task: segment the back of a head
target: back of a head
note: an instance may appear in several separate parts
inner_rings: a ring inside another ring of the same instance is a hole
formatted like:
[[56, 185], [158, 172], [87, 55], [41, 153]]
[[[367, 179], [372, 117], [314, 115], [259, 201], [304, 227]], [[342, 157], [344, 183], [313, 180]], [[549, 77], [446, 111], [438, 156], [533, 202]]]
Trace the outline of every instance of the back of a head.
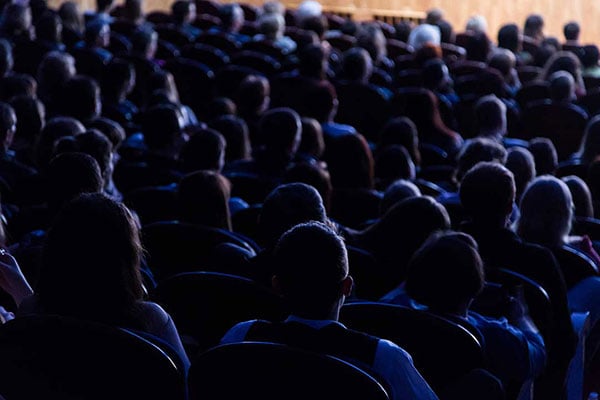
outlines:
[[62, 153], [53, 158], [48, 166], [47, 173], [49, 206], [56, 212], [67, 202], [73, 199], [83, 193], [100, 193], [104, 185], [104, 182], [100, 168], [96, 160], [88, 154], [77, 152], [73, 153]]
[[465, 28], [468, 31], [485, 33], [487, 30], [487, 21], [485, 17], [481, 15], [474, 15], [468, 19]]
[[515, 180], [517, 199], [519, 199], [526, 187], [536, 176], [535, 160], [529, 149], [522, 147], [516, 146], [508, 149], [508, 153], [507, 157], [506, 166], [509, 170], [513, 172]]
[[16, 136], [22, 140], [25, 140], [33, 144], [33, 142], [39, 135], [45, 124], [45, 108], [43, 103], [38, 98], [30, 96], [18, 96], [12, 98], [10, 102], [11, 105], [15, 111], [17, 118], [17, 127]]
[[374, 188], [374, 160], [372, 152], [365, 137], [360, 134], [349, 134], [337, 137], [330, 141], [327, 146], [327, 154], [326, 159], [331, 175], [334, 188], [343, 189], [367, 189], [369, 190]]
[[264, 113], [259, 121], [259, 132], [261, 137], [267, 148], [279, 153], [280, 152], [289, 155], [294, 155], [299, 144], [301, 132], [301, 119], [297, 112], [290, 108], [274, 108]]
[[81, 13], [79, 9], [78, 3], [69, 0], [62, 3], [61, 4], [58, 10], [60, 16], [64, 27], [66, 27], [77, 32], [83, 32], [83, 18]]
[[569, 175], [560, 179], [567, 185], [572, 195], [574, 206], [574, 215], [578, 217], [590, 218], [594, 218], [594, 209], [591, 192], [587, 183], [579, 177], [574, 175]]
[[323, 132], [321, 124], [316, 119], [308, 117], [304, 117], [301, 119], [302, 127], [301, 143], [297, 151], [312, 156], [319, 159], [323, 156], [325, 149], [325, 145]]
[[122, 125], [115, 121], [108, 118], [103, 117], [99, 117], [92, 122], [89, 126], [90, 128], [95, 129], [99, 131], [108, 138], [112, 145], [113, 151], [117, 150], [122, 142], [126, 139], [126, 134], [124, 129]]
[[380, 203], [380, 215], [384, 215], [389, 209], [401, 201], [409, 198], [422, 196], [422, 194], [419, 188], [412, 181], [401, 179], [394, 182], [388, 186]]
[[302, 26], [304, 20], [308, 18], [317, 16], [318, 17], [322, 15], [322, 10], [323, 10], [322, 6], [318, 1], [312, 0], [305, 0], [297, 7], [295, 15], [296, 17], [296, 22], [298, 26]]
[[239, 4], [235, 3], [223, 4], [225, 5], [220, 6], [219, 11], [219, 17], [221, 21], [222, 27], [226, 30], [234, 31], [235, 32], [240, 29], [244, 22], [244, 14], [242, 9]]
[[327, 53], [321, 44], [309, 44], [300, 50], [298, 55], [299, 59], [298, 69], [301, 75], [304, 76], [316, 79], [321, 79], [325, 78], [327, 58]]
[[529, 143], [529, 150], [534, 156], [536, 168], [536, 174], [539, 175], [553, 174], [558, 166], [558, 160], [557, 151], [555, 146], [551, 139], [544, 137], [538, 137], [530, 140]]
[[508, 217], [511, 213], [515, 197], [516, 188], [513, 173], [505, 167], [495, 162], [482, 162], [477, 164], [466, 173], [460, 184], [459, 192], [461, 203], [466, 213], [470, 215], [474, 221], [481, 223], [505, 224]]
[[191, 5], [192, 3], [188, 0], [175, 0], [171, 5], [171, 14], [176, 23], [182, 24], [187, 18], [191, 11]]
[[501, 48], [495, 48], [492, 52], [489, 58], [488, 63], [488, 67], [494, 68], [500, 72], [505, 79], [509, 77], [516, 65], [516, 58], [513, 52], [507, 49]]
[[439, 28], [437, 26], [428, 24], [421, 24], [412, 29], [408, 39], [408, 44], [413, 47], [415, 51], [421, 48], [424, 44], [429, 43], [436, 45], [439, 45], [441, 41], [441, 36]]
[[85, 131], [85, 127], [77, 119], [70, 117], [54, 117], [48, 121], [42, 130], [39, 138], [35, 146], [36, 162], [38, 168], [43, 169], [47, 166], [52, 154], [55, 141], [62, 137], [73, 136], [83, 133]]
[[581, 147], [579, 151], [578, 155], [583, 163], [590, 164], [600, 153], [600, 116], [596, 115], [589, 120], [586, 125], [581, 143]]
[[270, 86], [268, 79], [266, 77], [259, 75], [248, 75], [240, 84], [235, 101], [242, 114], [250, 113], [257, 114], [263, 111], [269, 106]]
[[210, 127], [220, 133], [225, 140], [225, 161], [228, 162], [236, 160], [246, 160], [250, 158], [251, 146], [249, 136], [248, 126], [244, 120], [233, 115], [223, 115], [218, 117], [210, 122]]
[[264, 246], [268, 248], [274, 246], [276, 242], [283, 233], [295, 225], [305, 222], [316, 221], [325, 223], [327, 220], [325, 209], [321, 196], [315, 188], [309, 185], [301, 183], [287, 183], [279, 186], [270, 193], [265, 199], [263, 203], [259, 219], [259, 230]]
[[442, 20], [444, 13], [442, 9], [438, 8], [433, 8], [428, 10], [427, 9], [425, 21], [428, 24], [435, 24]]
[[324, 81], [314, 86], [306, 93], [306, 111], [303, 116], [313, 118], [322, 123], [328, 122], [335, 117], [337, 111], [338, 101], [337, 94], [334, 86], [330, 82]]
[[407, 149], [416, 166], [420, 165], [421, 159], [418, 143], [418, 133], [416, 125], [407, 117], [396, 117], [388, 120], [382, 129], [381, 133], [379, 146], [382, 147], [395, 144], [401, 145]]
[[357, 47], [353, 47], [345, 52], [343, 55], [342, 69], [344, 78], [353, 81], [357, 81], [366, 82], [370, 76], [373, 68], [371, 57], [365, 49]]
[[109, 179], [110, 175], [112, 172], [112, 157], [113, 147], [111, 142], [106, 136], [96, 129], [93, 128], [75, 137], [78, 150], [91, 156], [97, 161], [104, 179]]
[[231, 229], [230, 215], [228, 203], [230, 196], [230, 183], [225, 177], [215, 171], [202, 170], [193, 172], [183, 177], [179, 183], [178, 188], [177, 195], [179, 207], [179, 214], [182, 221], [205, 226], [227, 230]]
[[274, 40], [281, 36], [285, 28], [285, 20], [283, 15], [275, 13], [268, 13], [260, 16], [257, 22], [259, 27], [259, 30], [267, 39]]
[[348, 265], [347, 252], [342, 238], [326, 225], [318, 222], [309, 222], [295, 226], [283, 234], [274, 250], [274, 261], [277, 268], [275, 274], [279, 288], [285, 300], [293, 313], [305, 317], [319, 319], [326, 318], [331, 313], [332, 307], [342, 296], [342, 284], [348, 273]]
[[499, 30], [497, 37], [498, 47], [507, 49], [515, 53], [519, 51], [520, 43], [520, 31], [518, 25], [512, 23], [503, 25]]
[[175, 106], [167, 105], [157, 105], [147, 110], [144, 114], [142, 122], [142, 130], [145, 142], [149, 148], [153, 150], [166, 149], [176, 146], [181, 136], [182, 123], [179, 110]]
[[479, 254], [475, 240], [468, 234], [456, 232], [448, 232], [432, 236], [419, 248], [409, 263], [406, 280], [406, 291], [411, 298], [435, 311], [453, 313], [459, 313], [465, 309], [473, 298], [477, 296], [482, 290], [484, 285], [484, 276], [483, 263]]
[[36, 290], [41, 305], [46, 312], [120, 324], [124, 323], [123, 319], [132, 314], [134, 305], [142, 299], [142, 287], [139, 268], [141, 255], [141, 245], [138, 231], [131, 213], [123, 204], [115, 201], [99, 193], [83, 194], [66, 204], [48, 231], [43, 247], [41, 275]]
[[180, 153], [179, 158], [182, 164], [182, 168], [186, 171], [190, 172], [198, 170], [207, 170], [220, 171], [224, 166], [226, 142], [224, 137], [217, 131], [213, 129], [200, 129], [192, 133], [188, 141], [184, 144]]
[[546, 175], [538, 177], [528, 185], [521, 199], [520, 206], [520, 216], [516, 224], [518, 234], [525, 240], [551, 247], [562, 246], [571, 228], [572, 210], [572, 197], [568, 187], [564, 182], [553, 176]]
[[581, 56], [580, 55], [583, 68], [597, 67], [600, 57], [600, 51], [597, 45], [593, 44], [583, 46], [583, 52]]
[[569, 72], [565, 71], [556, 71], [550, 75], [549, 79], [550, 85], [550, 96], [553, 101], [560, 102], [568, 102], [573, 100], [576, 98], [575, 93], [575, 82], [573, 76]]
[[407, 150], [402, 145], [391, 145], [379, 150], [375, 159], [375, 176], [379, 181], [381, 190], [385, 190], [390, 183], [398, 179], [414, 180], [416, 176], [416, 168]]
[[526, 18], [524, 25], [523, 34], [530, 37], [537, 38], [541, 33], [544, 26], [544, 20], [542, 16], [538, 14], [529, 14]]
[[61, 97], [63, 100], [62, 110], [64, 115], [70, 116], [78, 119], [81, 121], [90, 121], [99, 115], [100, 111], [100, 89], [96, 81], [89, 77], [82, 75], [77, 75], [65, 83], [64, 90]]
[[580, 28], [579, 24], [575, 21], [570, 21], [563, 26], [563, 32], [564, 36], [567, 41], [577, 41], [579, 37], [580, 32]]
[[480, 98], [475, 105], [475, 116], [479, 130], [479, 134], [485, 136], [492, 135], [489, 139], [499, 140], [506, 132], [507, 125], [506, 112], [506, 106], [499, 98], [494, 95], [488, 95]]
[[150, 28], [145, 27], [143, 28], [136, 29], [131, 38], [132, 49], [132, 53], [145, 56], [152, 56], [153, 45], [155, 47], [158, 39], [157, 33], [154, 30]]
[[315, 163], [307, 162], [298, 162], [293, 164], [284, 172], [283, 179], [283, 183], [305, 183], [315, 188], [321, 196], [325, 210], [329, 210], [331, 201], [332, 191], [332, 186], [330, 176], [327, 170], [322, 168]]
[[[52, 91], [52, 88], [58, 88], [75, 75], [75, 62], [73, 57], [68, 54], [57, 51], [52, 51], [47, 53], [42, 59], [38, 68], [37, 75], [36, 77], [39, 83], [40, 91]], [[39, 93], [44, 95], [47, 93]]]
[[484, 161], [493, 161], [501, 164], [505, 163], [507, 154], [506, 150], [499, 142], [483, 137], [478, 137], [467, 140], [461, 149], [458, 158], [458, 163], [456, 173], [456, 179], [460, 181], [467, 171], [478, 163]]
[[36, 36], [50, 41], [59, 42], [61, 41], [62, 26], [62, 22], [60, 18], [57, 13], [53, 12], [45, 12], [41, 17], [35, 24], [35, 28]]

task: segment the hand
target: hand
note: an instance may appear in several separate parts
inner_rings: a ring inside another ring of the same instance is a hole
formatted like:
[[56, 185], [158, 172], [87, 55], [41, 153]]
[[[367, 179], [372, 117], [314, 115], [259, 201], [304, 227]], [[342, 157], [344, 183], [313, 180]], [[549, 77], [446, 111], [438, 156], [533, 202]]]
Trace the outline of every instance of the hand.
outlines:
[[4, 249], [0, 249], [0, 287], [10, 294], [13, 298], [16, 304], [19, 305], [23, 299], [33, 294], [33, 291], [22, 272], [15, 258]]

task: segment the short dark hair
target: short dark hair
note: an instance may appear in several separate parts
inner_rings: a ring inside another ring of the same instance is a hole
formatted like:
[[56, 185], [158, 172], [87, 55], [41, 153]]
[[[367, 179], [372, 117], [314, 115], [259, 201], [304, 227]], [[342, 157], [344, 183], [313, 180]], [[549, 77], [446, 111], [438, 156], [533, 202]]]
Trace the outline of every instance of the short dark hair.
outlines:
[[457, 312], [460, 307], [465, 305], [482, 291], [485, 280], [483, 265], [475, 240], [468, 234], [456, 232], [447, 232], [433, 234], [417, 251], [409, 263], [405, 285], [406, 291], [411, 298], [435, 311]]
[[512, 51], [516, 53], [519, 49], [520, 37], [519, 39], [520, 32], [519, 27], [513, 23], [509, 23], [511, 24], [506, 24], [501, 27], [498, 32], [497, 39], [498, 43], [498, 47], [504, 48]]
[[190, 223], [222, 229], [231, 230], [230, 212], [228, 203], [231, 189], [230, 182], [222, 175], [216, 171], [202, 170], [190, 173], [184, 176], [179, 183], [177, 192], [177, 196], [179, 208], [179, 214], [182, 220]]
[[477, 137], [472, 139], [467, 140], [459, 152], [456, 173], [456, 178], [459, 182], [467, 171], [479, 162], [486, 161], [494, 161], [503, 164], [505, 163], [507, 155], [506, 149], [499, 143], [490, 139], [481, 137]]
[[506, 220], [512, 209], [512, 205], [515, 199], [515, 183], [513, 173], [505, 167], [495, 162], [480, 162], [467, 172], [460, 183], [459, 192], [461, 203], [466, 212], [479, 221], [490, 221]]
[[553, 174], [558, 166], [558, 160], [557, 151], [555, 146], [551, 139], [544, 137], [537, 137], [529, 140], [529, 150], [534, 156], [536, 168], [536, 174], [539, 175]]
[[142, 131], [144, 135], [144, 140], [150, 149], [164, 149], [174, 145], [177, 141], [181, 134], [180, 115], [178, 108], [172, 105], [158, 105], [150, 108], [144, 114], [142, 124]]
[[570, 21], [563, 26], [563, 33], [564, 35], [566, 40], [577, 40], [579, 37], [580, 32], [580, 28], [579, 24], [575, 21]]
[[341, 297], [341, 287], [343, 280], [348, 276], [348, 263], [346, 247], [341, 237], [325, 224], [317, 222], [309, 222], [295, 226], [283, 234], [276, 246], [273, 255], [276, 268], [275, 275], [278, 279], [282, 294], [292, 312], [309, 317], [317, 317], [325, 315], [331, 310], [331, 306]]
[[279, 151], [288, 151], [293, 144], [299, 137], [301, 133], [301, 120], [299, 114], [291, 108], [273, 108], [263, 114], [259, 121], [259, 135], [268, 148]]
[[224, 159], [224, 155], [226, 146], [226, 142], [223, 136], [218, 131], [208, 128], [206, 129], [202, 128], [193, 132], [190, 138], [183, 146], [180, 153], [179, 158], [185, 171], [190, 172], [200, 170], [208, 170], [219, 171], [222, 167], [221, 163]]

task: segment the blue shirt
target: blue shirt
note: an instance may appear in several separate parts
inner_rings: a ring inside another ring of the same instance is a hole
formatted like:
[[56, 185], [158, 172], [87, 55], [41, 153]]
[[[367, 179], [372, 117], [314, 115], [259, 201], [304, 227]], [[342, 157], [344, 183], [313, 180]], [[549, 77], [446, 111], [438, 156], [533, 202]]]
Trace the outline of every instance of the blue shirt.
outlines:
[[[403, 349], [392, 342], [384, 339], [379, 339], [374, 361], [372, 366], [365, 366], [353, 360], [346, 360], [360, 367], [366, 367], [370, 369], [387, 382], [391, 392], [389, 394], [391, 400], [406, 400], [413, 399], [418, 400], [439, 399], [414, 366], [411, 356]], [[250, 328], [256, 321], [252, 320], [237, 324], [228, 331], [221, 340], [221, 344], [243, 342]], [[305, 324], [315, 329], [320, 329], [330, 324], [337, 324], [345, 328], [342, 324], [334, 320], [314, 320], [306, 319], [291, 315], [286, 321], [291, 321]]]

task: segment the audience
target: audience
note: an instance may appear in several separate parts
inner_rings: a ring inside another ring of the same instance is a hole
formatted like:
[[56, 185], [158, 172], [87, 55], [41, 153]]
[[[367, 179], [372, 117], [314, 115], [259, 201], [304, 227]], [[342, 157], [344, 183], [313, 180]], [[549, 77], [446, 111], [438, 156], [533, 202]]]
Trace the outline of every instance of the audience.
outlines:
[[[142, 204], [174, 211], [169, 218], [226, 231], [249, 241], [248, 249], [229, 243], [216, 246], [214, 265], [272, 289], [272, 283], [293, 306], [290, 322], [240, 324], [223, 341], [239, 341], [256, 333], [280, 340], [272, 326], [294, 335], [324, 325], [337, 327], [337, 313], [344, 300], [359, 300], [370, 280], [384, 279], [368, 300], [395, 301], [393, 296], [458, 322], [474, 325], [484, 334], [489, 372], [504, 383], [511, 399], [513, 384], [534, 379], [533, 399], [560, 398], [576, 343], [569, 311], [590, 311], [592, 326], [586, 350], [585, 379], [592, 382], [598, 334], [593, 328], [600, 312], [596, 300], [599, 260], [594, 216], [599, 213], [597, 122], [593, 77], [600, 71], [597, 45], [581, 42], [579, 21], [564, 21], [564, 42], [545, 34], [544, 15], [531, 13], [522, 27], [510, 21], [491, 33], [484, 15], [473, 15], [459, 33], [440, 9], [429, 9], [424, 24], [356, 21], [326, 13], [319, 1], [307, 0], [292, 9], [275, 0], [252, 10], [242, 3], [176, 1], [158, 17], [194, 43], [185, 47], [173, 42], [139, 0], [116, 6], [112, 0], [97, 0], [95, 10], [83, 13], [76, 2], [64, 2], [56, 9], [38, 0], [8, 2], [0, 12], [0, 229], [0, 243], [15, 256], [0, 254], [0, 285], [13, 299], [0, 294], [0, 310], [5, 321], [31, 313], [58, 313], [138, 330], [168, 343], [188, 363], [175, 323], [154, 299], [152, 272], [140, 250]], [[510, 268], [542, 286], [550, 297], [549, 323], [539, 324], [538, 311], [531, 309], [539, 334], [516, 305], [505, 321], [478, 307], [499, 269]], [[437, 398], [404, 352], [387, 341], [340, 329], [334, 334], [370, 343], [369, 361], [358, 365], [379, 373], [392, 398]], [[565, 159], [556, 157], [558, 138], [552, 130], [523, 133], [520, 124], [528, 103], [541, 100], [553, 106], [557, 128], [568, 109], [590, 117], [577, 153]], [[329, 293], [313, 277], [336, 264], [337, 291]], [[362, 101], [350, 117], [347, 112], [352, 92], [379, 95], [381, 102]], [[353, 347], [326, 341], [319, 349], [353, 359]], [[207, 94], [203, 104], [188, 104], [192, 77], [194, 90]], [[253, 53], [268, 53], [279, 62], [265, 67]], [[139, 187], [161, 196], [160, 200], [136, 199]], [[225, 68], [215, 66], [224, 60], [208, 51], [216, 46], [226, 54]], [[396, 360], [395, 372], [379, 364], [388, 357]], [[198, 61], [212, 70], [201, 83]], [[355, 291], [347, 272], [347, 257], [355, 273]], [[224, 82], [236, 90], [222, 92]]]

